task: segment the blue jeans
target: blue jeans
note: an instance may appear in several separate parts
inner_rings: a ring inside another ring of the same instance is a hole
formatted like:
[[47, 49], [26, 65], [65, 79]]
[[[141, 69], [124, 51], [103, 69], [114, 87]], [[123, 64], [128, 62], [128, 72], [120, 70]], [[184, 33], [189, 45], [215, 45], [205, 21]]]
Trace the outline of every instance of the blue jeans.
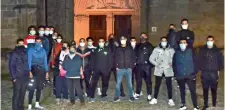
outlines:
[[129, 96], [132, 97], [133, 97], [132, 81], [132, 69], [130, 68], [126, 69], [121, 69], [117, 70], [117, 74], [116, 72], [117, 76], [117, 77], [116, 81], [117, 79], [116, 88], [115, 97], [119, 97], [120, 95], [120, 91], [121, 93], [120, 88], [122, 82], [123, 76], [125, 76], [127, 83]]

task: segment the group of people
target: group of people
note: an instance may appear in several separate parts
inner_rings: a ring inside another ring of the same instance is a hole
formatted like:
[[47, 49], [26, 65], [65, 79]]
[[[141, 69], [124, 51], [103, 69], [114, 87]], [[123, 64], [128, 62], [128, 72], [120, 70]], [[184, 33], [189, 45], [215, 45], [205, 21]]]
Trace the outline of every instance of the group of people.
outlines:
[[[91, 103], [95, 102], [95, 92], [97, 87], [98, 93], [101, 97], [101, 101], [103, 102], [107, 101], [107, 92], [111, 73], [114, 74], [116, 84], [115, 87], [115, 91], [114, 102], [119, 102], [121, 97], [127, 96], [124, 92], [122, 81], [123, 77], [125, 77], [127, 83], [129, 101], [133, 102], [141, 97], [142, 93], [142, 78], [145, 82], [147, 91], [146, 98], [150, 105], [157, 104], [157, 99], [162, 79], [166, 78], [166, 83], [168, 95], [168, 106], [174, 106], [175, 104], [172, 98], [173, 93], [172, 88], [172, 80], [174, 77], [180, 88], [181, 106], [179, 110], [183, 110], [187, 109], [185, 101], [185, 85], [186, 83], [189, 87], [194, 108], [194, 110], [200, 110], [197, 103], [196, 86], [196, 75], [199, 70], [201, 71], [201, 77], [204, 100], [204, 109], [208, 108], [208, 89], [211, 88], [212, 96], [212, 102], [213, 106], [216, 106], [217, 88], [219, 72], [223, 67], [223, 56], [219, 49], [215, 45], [213, 36], [208, 36], [206, 39], [206, 43], [197, 54], [193, 48], [194, 40], [194, 32], [188, 29], [188, 19], [182, 19], [181, 24], [182, 30], [175, 32], [175, 25], [170, 24], [169, 28], [169, 32], [166, 37], [160, 37], [160, 43], [155, 47], [148, 41], [148, 37], [146, 33], [140, 33], [140, 44], [135, 37], [117, 36], [120, 40], [116, 40], [113, 34], [109, 35], [108, 40], [101, 37], [99, 38], [97, 47], [93, 46], [94, 40], [92, 37], [85, 38], [81, 38], [78, 45], [74, 42], [76, 41], [68, 42], [63, 41], [63, 36], [57, 33], [53, 27], [39, 26], [38, 31], [37, 32], [35, 26], [28, 27], [28, 36], [23, 39], [18, 39], [16, 48], [10, 53], [9, 64], [10, 75], [13, 83], [13, 110], [24, 110], [24, 99], [26, 90], [29, 89], [29, 101], [28, 110], [32, 110], [32, 103], [33, 95], [36, 89], [36, 99], [35, 108], [40, 109], [45, 109], [39, 103], [42, 89], [50, 79], [49, 73], [52, 69], [54, 88], [53, 92], [56, 97], [56, 104], [67, 103], [72, 106], [78, 98], [83, 106], [85, 102], [84, 96], [88, 96], [88, 102]], [[154, 89], [154, 93], [152, 96], [152, 68], [154, 68], [155, 84]], [[99, 80], [101, 76], [102, 86], [100, 92]], [[135, 89], [134, 82], [136, 82], [136, 87]], [[83, 85], [85, 82], [85, 88]]]

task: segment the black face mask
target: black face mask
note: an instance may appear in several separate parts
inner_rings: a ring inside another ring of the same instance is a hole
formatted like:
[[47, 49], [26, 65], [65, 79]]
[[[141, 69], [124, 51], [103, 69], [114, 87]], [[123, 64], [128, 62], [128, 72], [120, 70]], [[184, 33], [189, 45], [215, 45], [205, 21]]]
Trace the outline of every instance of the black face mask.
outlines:
[[66, 51], [66, 47], [62, 47], [63, 52], [65, 49]]
[[174, 29], [169, 29], [169, 33], [170, 32], [174, 31]]
[[143, 37], [142, 36], [140, 40], [142, 43], [146, 42], [147, 39]]

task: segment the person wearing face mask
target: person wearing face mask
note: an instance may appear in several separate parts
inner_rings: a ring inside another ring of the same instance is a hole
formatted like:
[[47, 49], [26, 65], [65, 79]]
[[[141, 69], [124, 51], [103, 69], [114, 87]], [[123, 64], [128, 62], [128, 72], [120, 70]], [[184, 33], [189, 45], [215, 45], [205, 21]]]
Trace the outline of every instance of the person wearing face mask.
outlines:
[[101, 101], [103, 101], [103, 103], [106, 99], [109, 82], [110, 76], [110, 70], [112, 66], [112, 59], [111, 55], [112, 55], [107, 47], [105, 47], [105, 42], [104, 38], [100, 37], [99, 40], [99, 44], [97, 48], [94, 51], [90, 57], [91, 59], [91, 70], [93, 73], [92, 77], [90, 81], [91, 86], [90, 93], [89, 103], [91, 103], [95, 101], [95, 99], [94, 99], [96, 87], [98, 83], [99, 77], [101, 77], [102, 81], [102, 90]]
[[201, 76], [203, 92], [204, 100], [204, 106], [203, 108], [204, 110], [208, 108], [208, 94], [209, 88], [211, 88], [212, 98], [212, 106], [215, 107], [216, 107], [217, 93], [217, 88], [219, 76], [219, 72], [224, 66], [224, 58], [221, 52], [217, 47], [214, 42], [214, 37], [212, 36], [208, 36], [207, 39], [206, 43], [204, 47], [200, 48], [199, 55], [199, 68], [201, 71]]
[[71, 46], [69, 52], [69, 54], [65, 56], [64, 61], [62, 63], [62, 67], [66, 72], [65, 76], [67, 80], [68, 88], [70, 99], [70, 105], [74, 105], [75, 103], [75, 94], [74, 94], [76, 90], [77, 96], [78, 94], [82, 107], [85, 103], [85, 99], [84, 101], [83, 93], [80, 82], [81, 81], [79, 80], [84, 78], [82, 65], [82, 61], [81, 57], [76, 54], [76, 48], [75, 46]]
[[180, 38], [181, 39], [186, 39], [189, 47], [192, 48], [193, 48], [194, 41], [195, 39], [195, 35], [193, 31], [189, 30], [189, 28], [188, 19], [182, 19], [181, 22], [181, 28], [183, 28], [179, 31], [177, 33], [176, 37], [177, 45], [179, 45]]
[[43, 26], [39, 26], [39, 30], [38, 33], [39, 31], [38, 35], [41, 39], [42, 43], [42, 47], [45, 49], [46, 53], [47, 57], [50, 50], [49, 47], [49, 42], [48, 38], [45, 37], [45, 27]]
[[36, 27], [35, 26], [32, 26], [28, 27], [28, 34], [24, 39], [24, 46], [28, 49], [34, 47], [36, 35]]
[[49, 62], [50, 59], [53, 45], [53, 40], [52, 36], [53, 32], [52, 31], [54, 30], [50, 30], [50, 27], [46, 26], [45, 28], [45, 32], [44, 36], [48, 39], [49, 45], [49, 50], [47, 56]]
[[170, 24], [169, 27], [169, 31], [167, 35], [168, 43], [169, 44], [171, 48], [177, 48], [176, 36], [177, 32], [175, 30], [175, 25], [174, 24]]
[[120, 41], [121, 41], [121, 45], [116, 49], [116, 53], [115, 56], [116, 56], [115, 60], [116, 70], [117, 70], [116, 75], [117, 76], [116, 83], [117, 81], [116, 86], [114, 102], [119, 102], [120, 100], [120, 87], [123, 77], [125, 76], [127, 82], [129, 97], [129, 101], [133, 102], [135, 100], [133, 96], [132, 79], [132, 69], [134, 68], [136, 59], [134, 51], [128, 46], [127, 42], [127, 38], [123, 36], [121, 36]]
[[[111, 52], [112, 54], [113, 67], [111, 69], [110, 73], [113, 72], [114, 76], [115, 81], [117, 79], [116, 74], [115, 59], [115, 53], [116, 49], [119, 45], [119, 44], [116, 39], [114, 35], [112, 34], [110, 34], [108, 38], [109, 38], [108, 45], [107, 46]], [[122, 98], [123, 97], [125, 97], [126, 96], [123, 89], [123, 85], [122, 82], [120, 87], [122, 87], [120, 89]]]
[[[83, 38], [80, 39], [79, 47], [77, 48], [77, 52], [81, 54], [82, 62], [82, 67], [84, 71], [83, 70], [84, 74], [84, 78], [86, 87], [86, 93], [85, 96], [86, 94], [89, 98], [90, 87], [89, 82], [91, 76], [90, 65], [89, 66], [90, 62], [89, 64], [90, 60], [90, 56], [91, 50], [85, 46], [85, 39]], [[83, 90], [83, 79], [81, 79], [81, 87]]]
[[[136, 44], [137, 42], [135, 37], [131, 37], [130, 40], [130, 44], [135, 54], [135, 62], [137, 59], [137, 53], [138, 45]], [[134, 89], [134, 79], [136, 79], [137, 68], [135, 64], [134, 70], [133, 68], [132, 73], [132, 85]]]
[[169, 45], [166, 37], [161, 37], [160, 41], [162, 42], [153, 50], [153, 51], [149, 59], [151, 63], [155, 66], [154, 73], [155, 77], [155, 81], [154, 98], [148, 103], [152, 104], [150, 105], [157, 104], [157, 99], [161, 83], [163, 77], [165, 77], [166, 81], [167, 90], [168, 94], [168, 100], [169, 98], [168, 105], [170, 106], [174, 106], [175, 104], [173, 100], [172, 99], [172, 78], [174, 75], [172, 65], [173, 56], [175, 52], [175, 50], [174, 49], [169, 46], [171, 45]]
[[24, 46], [24, 40], [22, 39], [18, 39], [17, 41], [17, 45], [10, 54], [9, 61], [9, 72], [13, 85], [13, 90], [12, 105], [12, 109], [15, 110], [24, 110], [24, 99], [26, 91], [26, 89], [29, 79], [29, 69], [27, 60], [28, 60], [26, 48]]
[[193, 48], [188, 47], [187, 39], [181, 39], [180, 42], [179, 47], [176, 51], [173, 58], [173, 70], [175, 74], [175, 77], [179, 86], [180, 92], [181, 101], [181, 105], [179, 110], [185, 110], [187, 109], [185, 101], [185, 88], [186, 90], [185, 84], [187, 84], [189, 89], [190, 89], [191, 97], [194, 108], [194, 110], [199, 110], [199, 108], [197, 104], [196, 86], [196, 76], [198, 67], [197, 62], [197, 60], [193, 50], [191, 49]]
[[47, 60], [47, 56], [45, 51], [43, 47], [41, 45], [42, 43], [41, 38], [37, 37], [35, 40], [36, 42], [34, 48], [29, 49], [28, 54], [28, 63], [30, 74], [30, 78], [34, 80], [35, 84], [34, 85], [33, 84], [34, 88], [29, 90], [29, 96], [28, 100], [29, 104], [28, 106], [28, 110], [31, 110], [32, 108], [32, 101], [35, 89], [36, 89], [36, 99], [35, 108], [38, 109], [44, 109], [44, 107], [40, 106], [39, 101], [40, 101], [41, 93], [42, 90], [44, 86], [45, 81], [49, 79], [48, 68]]
[[142, 86], [142, 79], [144, 79], [146, 83], [147, 95], [147, 101], [150, 101], [152, 92], [152, 88], [151, 75], [151, 71], [153, 66], [152, 65], [149, 60], [149, 58], [154, 48], [152, 44], [147, 41], [147, 35], [145, 33], [141, 33], [140, 39], [140, 43], [137, 50], [137, 59], [136, 63], [137, 67], [137, 73], [136, 78], [137, 76], [137, 82], [136, 91], [135, 95], [134, 95], [137, 100], [138, 98], [139, 100]]

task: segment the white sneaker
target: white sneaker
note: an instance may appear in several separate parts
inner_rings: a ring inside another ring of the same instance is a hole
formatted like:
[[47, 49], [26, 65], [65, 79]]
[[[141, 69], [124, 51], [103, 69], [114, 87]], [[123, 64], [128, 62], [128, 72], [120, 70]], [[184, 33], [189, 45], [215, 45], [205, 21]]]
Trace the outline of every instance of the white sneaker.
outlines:
[[87, 97], [87, 93], [84, 93], [84, 96]]
[[56, 104], [59, 105], [60, 103], [60, 99], [58, 97], [56, 100]]
[[140, 93], [140, 96], [143, 96], [142, 90]]
[[186, 110], [187, 108], [187, 107], [183, 105], [183, 106], [180, 107], [179, 110]]
[[150, 101], [151, 99], [151, 95], [148, 95], [147, 97], [147, 101]]
[[32, 110], [32, 105], [30, 103], [28, 106], [28, 110]]
[[195, 110], [200, 110], [198, 106], [195, 108], [193, 109]]
[[100, 88], [97, 88], [97, 95], [101, 96], [102, 95], [101, 90]]
[[136, 94], [135, 92], [134, 97], [136, 99], [140, 99], [140, 94]]
[[40, 109], [43, 110], [45, 108], [41, 106], [40, 106], [38, 101], [37, 103], [36, 101], [35, 107], [36, 109]]
[[148, 103], [152, 105], [157, 104], [157, 99], [154, 98]]
[[169, 98], [168, 105], [172, 107], [173, 106], [175, 106], [175, 104], [173, 100], [171, 99], [170, 100]]

